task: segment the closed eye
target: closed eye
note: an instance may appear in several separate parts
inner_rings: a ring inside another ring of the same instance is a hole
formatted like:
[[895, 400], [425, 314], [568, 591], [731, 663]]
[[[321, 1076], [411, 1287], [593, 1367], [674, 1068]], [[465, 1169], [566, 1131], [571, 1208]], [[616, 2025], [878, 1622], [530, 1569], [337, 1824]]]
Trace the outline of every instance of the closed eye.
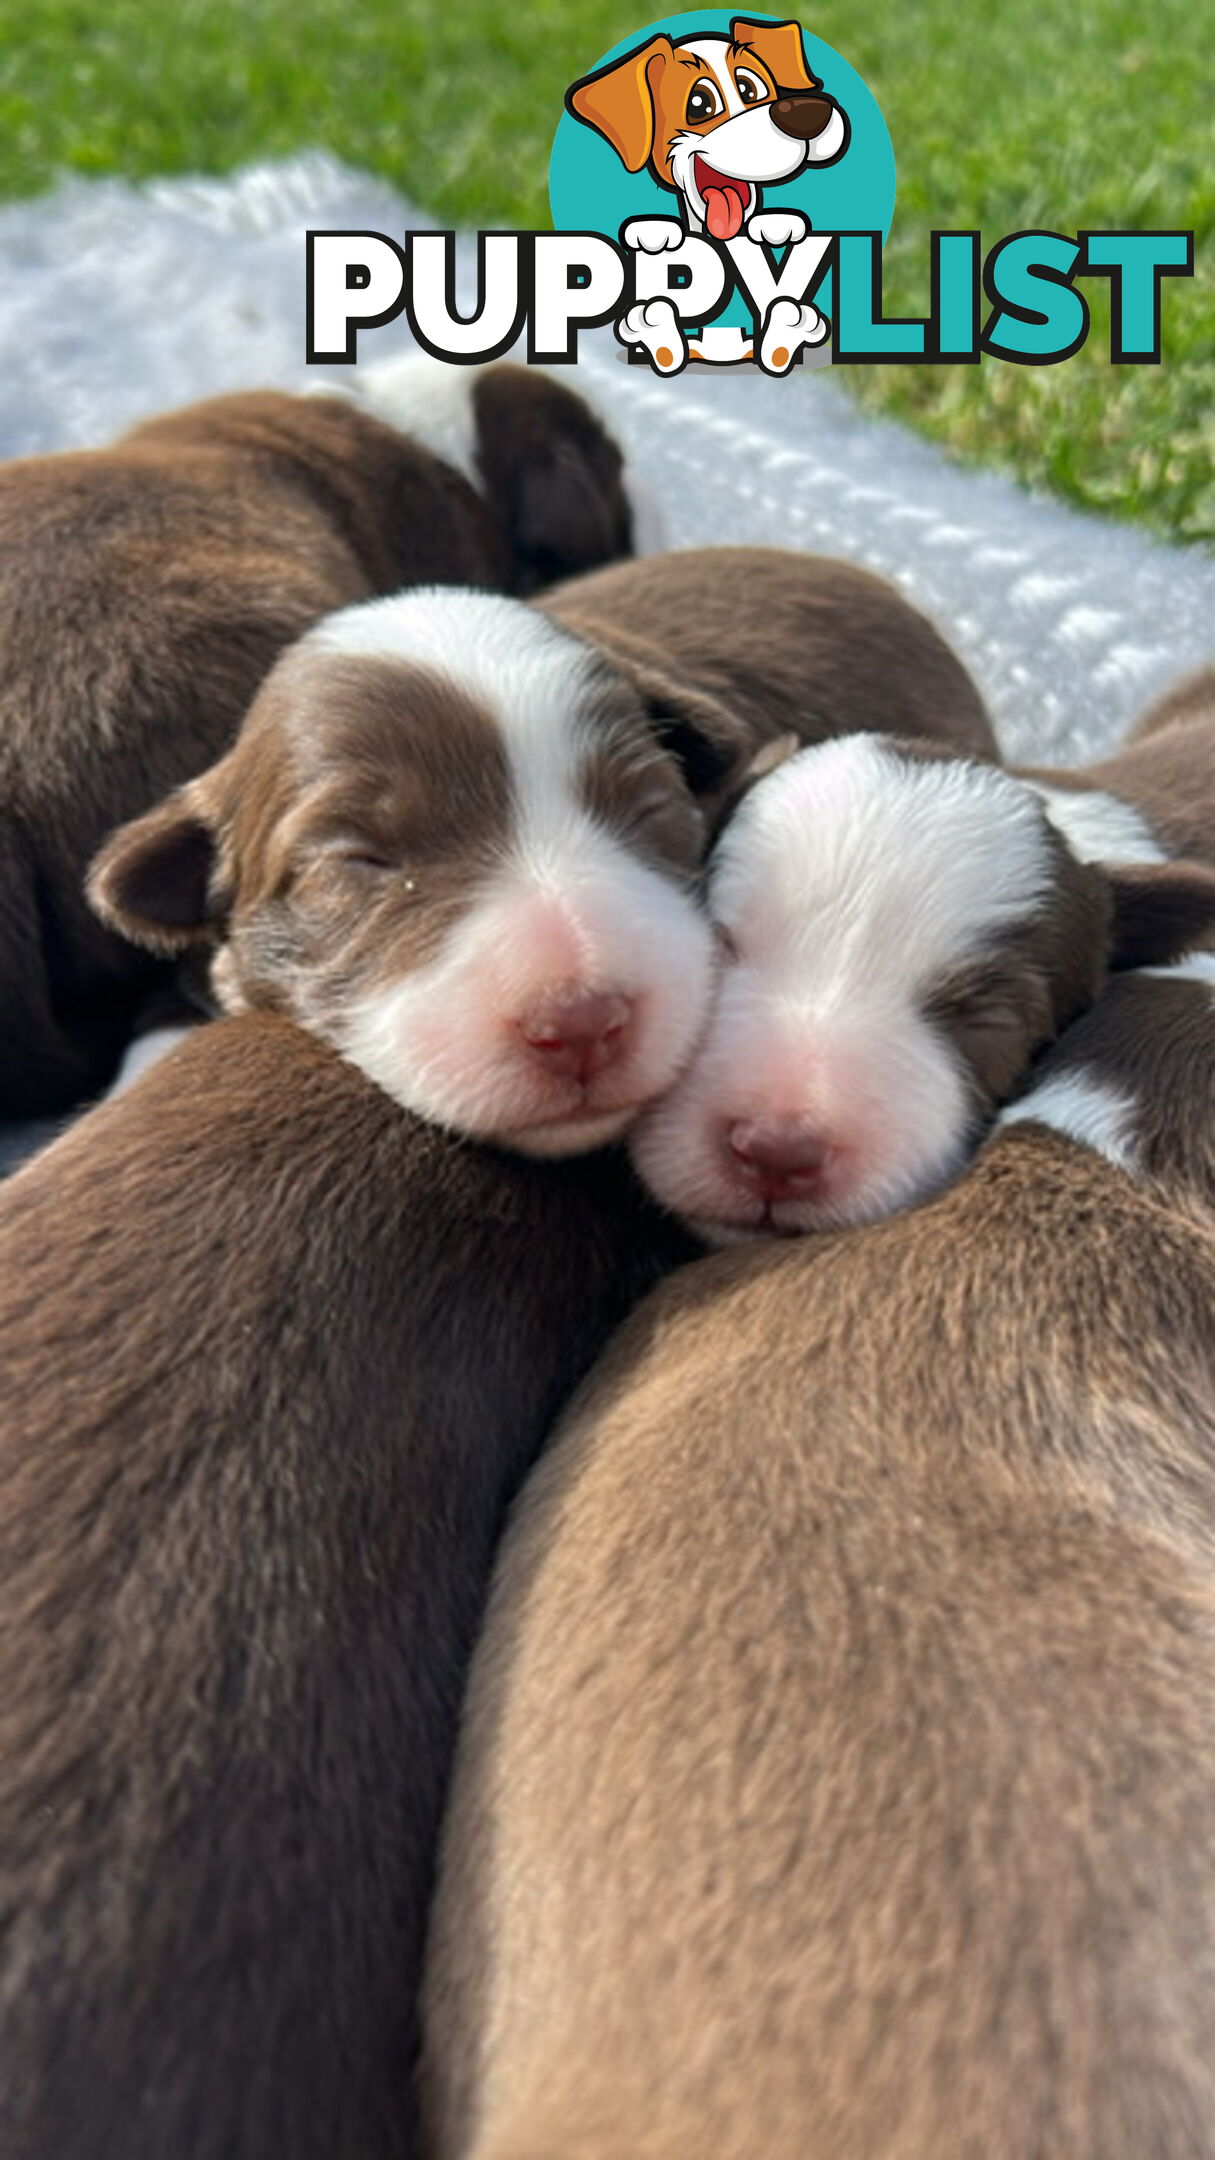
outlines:
[[720, 952], [724, 959], [732, 963], [739, 961], [741, 957], [739, 946], [730, 931], [721, 923], [712, 923], [712, 928], [714, 937]]

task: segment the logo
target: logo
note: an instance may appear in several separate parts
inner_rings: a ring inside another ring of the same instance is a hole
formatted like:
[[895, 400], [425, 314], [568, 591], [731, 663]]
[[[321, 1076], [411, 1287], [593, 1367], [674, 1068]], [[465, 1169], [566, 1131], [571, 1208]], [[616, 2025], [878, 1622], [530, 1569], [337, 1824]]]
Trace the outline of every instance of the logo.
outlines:
[[573, 362], [581, 330], [610, 323], [629, 361], [675, 377], [689, 364], [754, 368], [781, 377], [806, 360], [977, 365], [987, 354], [1032, 367], [1064, 362], [1087, 341], [1091, 317], [1082, 279], [1110, 280], [1111, 360], [1119, 365], [1160, 362], [1163, 279], [1193, 274], [1193, 234], [1182, 231], [1020, 231], [985, 246], [980, 232], [933, 230], [926, 269], [927, 311], [921, 318], [883, 315], [881, 253], [895, 210], [895, 162], [889, 134], [873, 95], [846, 59], [795, 21], [703, 10], [672, 16], [632, 34], [568, 87], [549, 166], [553, 231], [477, 233], [475, 271], [463, 280], [453, 232], [314, 231], [307, 234], [307, 361], [354, 363], [359, 335], [405, 314], [418, 345], [440, 359], [473, 364], [499, 358], [524, 337], [529, 362]]
[[713, 364], [752, 363], [781, 375], [829, 337], [830, 323], [821, 306], [833, 234], [844, 229], [890, 229], [896, 172], [889, 135], [872, 93], [840, 54], [793, 22], [740, 17], [709, 10], [670, 18], [640, 39], [626, 40], [568, 89], [549, 168], [554, 227], [577, 231], [613, 212], [621, 248], [636, 254], [635, 299], [616, 322], [616, 334], [631, 356], [664, 374], [677, 373], [689, 360]]

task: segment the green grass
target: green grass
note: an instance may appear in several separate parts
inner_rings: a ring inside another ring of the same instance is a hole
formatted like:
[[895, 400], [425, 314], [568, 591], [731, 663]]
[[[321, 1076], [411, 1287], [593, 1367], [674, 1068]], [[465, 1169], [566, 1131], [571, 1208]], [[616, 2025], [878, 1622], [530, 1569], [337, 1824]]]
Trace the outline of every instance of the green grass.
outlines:
[[[899, 200], [885, 267], [889, 311], [918, 313], [927, 306], [929, 228], [980, 227], [989, 243], [1023, 227], [1186, 226], [1196, 230], [1197, 276], [1165, 283], [1163, 366], [1111, 368], [1104, 281], [1085, 281], [1094, 316], [1088, 345], [1069, 363], [1037, 370], [986, 360], [978, 368], [849, 368], [846, 381], [864, 405], [908, 420], [965, 458], [1005, 469], [1081, 503], [1191, 541], [1215, 541], [1212, 429], [1215, 412], [1215, 171], [1211, 155], [1215, 52], [1207, 11], [1193, 0], [1156, 0], [1152, 10], [1120, 0], [1007, 0], [973, 12], [950, 0], [821, 0], [803, 18], [865, 74], [890, 124], [899, 168]], [[566, 83], [645, 18], [645, 10], [593, 0], [535, 0], [526, 9], [474, 0], [297, 0], [0, 0], [0, 194], [24, 196], [63, 174], [223, 172], [247, 160], [320, 144], [394, 182], [449, 223], [545, 225], [547, 155]]]

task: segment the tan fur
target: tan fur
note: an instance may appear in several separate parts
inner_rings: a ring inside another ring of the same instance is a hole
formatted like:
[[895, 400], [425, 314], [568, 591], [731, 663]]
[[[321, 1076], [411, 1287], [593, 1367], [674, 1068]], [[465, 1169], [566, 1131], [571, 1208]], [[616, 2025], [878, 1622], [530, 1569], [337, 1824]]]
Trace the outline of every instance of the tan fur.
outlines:
[[[427, 2092], [435, 2160], [1211, 2160], [1215, 2129], [1215, 1188], [1141, 1185], [1068, 1139], [1026, 1123], [998, 1135], [962, 1182], [928, 1206], [868, 1230], [699, 1263], [650, 1298], [621, 1334], [525, 1492], [506, 1542], [468, 1703], [432, 1932], [426, 2023]], [[1152, 1021], [1160, 1083], [1180, 1005], [1172, 992]], [[1213, 1102], [1210, 1021], [1193, 1114]]]

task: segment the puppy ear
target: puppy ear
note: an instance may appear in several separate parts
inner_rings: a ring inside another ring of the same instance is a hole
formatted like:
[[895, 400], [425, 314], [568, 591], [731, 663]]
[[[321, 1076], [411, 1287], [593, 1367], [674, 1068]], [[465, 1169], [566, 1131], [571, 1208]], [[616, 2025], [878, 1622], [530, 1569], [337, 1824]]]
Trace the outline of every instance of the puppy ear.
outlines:
[[640, 695], [655, 737], [679, 767], [693, 796], [706, 801], [714, 810], [721, 799], [738, 787], [755, 751], [752, 735], [727, 705], [710, 695], [692, 690], [657, 667], [623, 664]]
[[654, 101], [661, 78], [674, 49], [670, 37], [661, 34], [607, 67], [574, 83], [566, 93], [565, 106], [573, 117], [599, 132], [611, 145], [629, 172], [641, 171], [651, 156], [655, 135]]
[[86, 891], [90, 903], [103, 922], [134, 944], [171, 957], [213, 939], [224, 913], [213, 891], [218, 837], [197, 802], [195, 791], [187, 786], [143, 816], [118, 829], [98, 852], [88, 872]]
[[1110, 965], [1114, 969], [1167, 965], [1215, 938], [1215, 870], [1196, 862], [1182, 860], [1162, 865], [1125, 865], [1108, 870], [1113, 907]]
[[622, 478], [623, 459], [617, 446], [582, 399], [540, 370], [505, 364], [487, 369], [473, 390], [479, 461], [489, 502], [496, 513], [511, 557], [513, 590], [523, 596], [553, 582], [631, 553], [632, 517]]
[[758, 58], [780, 90], [808, 91], [821, 88], [820, 81], [808, 70], [800, 25], [794, 21], [776, 23], [737, 18], [731, 22], [730, 35], [733, 42], [746, 48]]

